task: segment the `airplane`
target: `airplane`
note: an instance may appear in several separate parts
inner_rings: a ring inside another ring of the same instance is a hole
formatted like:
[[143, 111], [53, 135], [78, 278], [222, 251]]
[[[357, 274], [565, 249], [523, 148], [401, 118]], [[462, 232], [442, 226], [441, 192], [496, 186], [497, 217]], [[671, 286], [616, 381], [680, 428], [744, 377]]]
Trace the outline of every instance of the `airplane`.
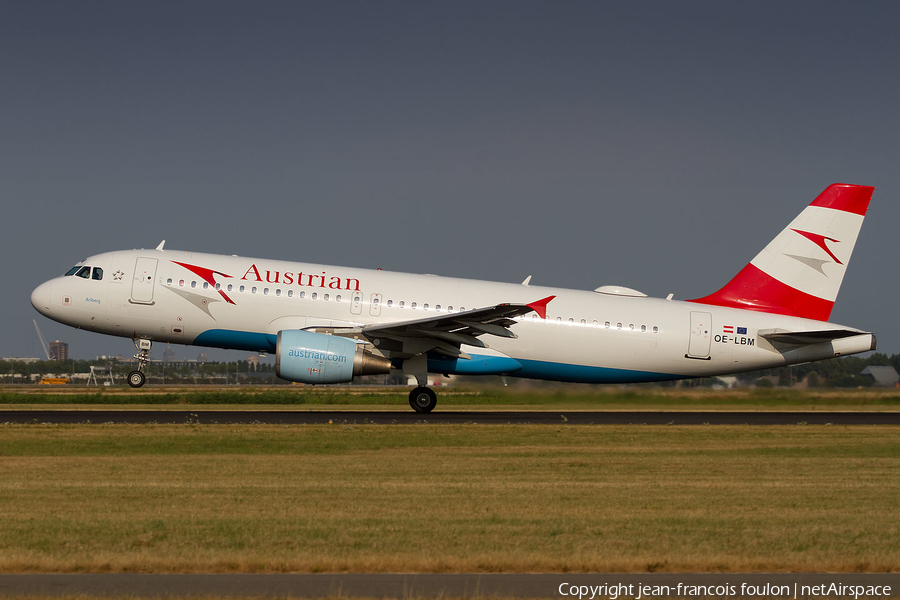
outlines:
[[108, 252], [88, 257], [65, 273], [38, 286], [31, 295], [32, 305], [44, 316], [75, 328], [133, 339], [138, 367], [128, 375], [129, 385], [141, 388], [154, 341], [275, 354], [277, 375], [284, 380], [312, 384], [349, 383], [354, 377], [400, 370], [419, 383], [409, 394], [410, 407], [423, 414], [434, 410], [438, 397], [427, 384], [428, 372], [450, 375], [496, 375], [568, 382], [601, 383], [653, 382], [720, 375], [801, 363], [875, 350], [877, 338], [871, 333], [828, 321], [874, 189], [866, 185], [834, 184], [829, 186], [724, 287], [708, 295], [687, 301], [653, 298], [628, 287], [606, 285], [591, 291], [532, 286], [529, 277], [519, 285], [418, 274], [168, 250], [160, 243], [156, 249]]

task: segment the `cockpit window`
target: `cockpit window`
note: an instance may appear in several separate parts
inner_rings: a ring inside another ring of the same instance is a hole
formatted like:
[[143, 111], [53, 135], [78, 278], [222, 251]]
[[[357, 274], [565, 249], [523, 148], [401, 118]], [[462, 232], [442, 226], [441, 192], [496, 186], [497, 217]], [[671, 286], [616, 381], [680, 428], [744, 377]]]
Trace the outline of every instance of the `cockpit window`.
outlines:
[[81, 267], [80, 265], [73, 266], [70, 270], [65, 273], [65, 276], [71, 276], [75, 274]]
[[103, 271], [101, 268], [95, 267], [93, 269], [92, 275], [92, 279], [95, 280], [102, 280], [103, 276]]
[[90, 279], [91, 267], [87, 266], [83, 266], [74, 274], [77, 276], [86, 279]]

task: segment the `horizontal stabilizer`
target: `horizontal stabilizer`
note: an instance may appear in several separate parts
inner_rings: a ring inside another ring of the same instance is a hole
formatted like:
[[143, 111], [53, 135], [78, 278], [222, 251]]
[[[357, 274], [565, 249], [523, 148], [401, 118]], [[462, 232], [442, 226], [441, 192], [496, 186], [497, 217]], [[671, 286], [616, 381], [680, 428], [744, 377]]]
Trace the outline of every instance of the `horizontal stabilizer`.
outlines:
[[760, 330], [759, 335], [765, 339], [773, 343], [778, 342], [787, 344], [802, 345], [807, 345], [830, 341], [861, 335], [869, 335], [867, 332], [845, 329], [806, 331], [791, 331], [777, 329], [773, 330]]

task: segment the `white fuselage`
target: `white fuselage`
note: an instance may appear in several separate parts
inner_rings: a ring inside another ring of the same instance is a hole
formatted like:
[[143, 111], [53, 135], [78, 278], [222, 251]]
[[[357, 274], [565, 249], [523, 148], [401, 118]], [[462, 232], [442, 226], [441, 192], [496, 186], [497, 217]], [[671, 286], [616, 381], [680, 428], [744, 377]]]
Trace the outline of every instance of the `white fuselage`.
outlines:
[[[816, 331], [848, 328], [815, 320], [687, 302], [584, 291], [251, 258], [162, 250], [137, 250], [98, 254], [80, 264], [102, 270], [99, 280], [75, 275], [55, 278], [36, 289], [31, 301], [48, 318], [82, 329], [129, 338], [274, 353], [275, 336], [280, 330], [362, 326], [375, 323], [404, 321], [507, 303], [527, 304], [552, 295], [545, 319], [533, 313], [517, 317], [511, 328], [517, 338], [482, 336], [490, 349], [462, 347], [476, 362], [482, 357], [510, 356], [523, 366], [509, 375], [552, 380], [590, 382], [638, 382], [724, 374], [809, 361], [870, 350], [875, 342], [867, 333], [805, 346], [776, 348], [759, 334], [771, 331]], [[478, 373], [458, 360], [459, 369], [445, 364], [429, 369], [460, 373]]]

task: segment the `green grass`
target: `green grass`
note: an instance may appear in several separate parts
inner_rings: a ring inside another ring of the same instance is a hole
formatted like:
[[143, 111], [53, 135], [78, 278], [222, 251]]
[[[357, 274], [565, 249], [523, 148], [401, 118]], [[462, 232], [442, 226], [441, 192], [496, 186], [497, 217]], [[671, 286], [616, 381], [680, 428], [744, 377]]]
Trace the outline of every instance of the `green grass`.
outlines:
[[896, 427], [795, 426], [765, 427], [407, 425], [403, 426], [251, 426], [9, 425], [0, 427], [0, 570], [5, 571], [445, 572], [450, 571], [887, 571], [900, 569], [900, 438]]
[[[511, 410], [515, 409], [620, 410], [839, 410], [900, 411], [900, 390], [822, 390], [758, 389], [720, 390], [639, 386], [548, 386], [544, 388], [439, 388], [439, 409]], [[73, 406], [150, 406], [185, 408], [242, 408], [329, 408], [408, 409], [408, 388], [340, 387], [266, 387], [232, 388], [178, 387], [174, 388], [152, 387], [136, 391], [129, 388], [107, 388], [89, 392], [82, 388], [67, 386], [52, 389], [30, 386], [0, 393], [0, 405], [9, 408], [25, 408]]]

